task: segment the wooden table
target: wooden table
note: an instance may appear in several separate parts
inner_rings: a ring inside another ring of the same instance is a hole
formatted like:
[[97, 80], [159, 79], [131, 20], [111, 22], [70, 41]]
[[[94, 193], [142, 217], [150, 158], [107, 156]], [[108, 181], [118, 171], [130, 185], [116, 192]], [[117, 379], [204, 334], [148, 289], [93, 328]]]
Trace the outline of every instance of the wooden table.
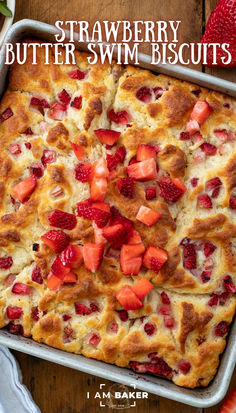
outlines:
[[[179, 34], [179, 42], [198, 42], [210, 13], [216, 5], [217, 0], [208, 0], [204, 1], [194, 0], [172, 0], [166, 1], [158, 0], [50, 0], [17, 0], [15, 21], [25, 18], [29, 18], [43, 21], [52, 24], [57, 20], [86, 20], [92, 23], [97, 20], [182, 20]], [[76, 371], [23, 354], [14, 351], [14, 353], [20, 364], [23, 374], [23, 380], [31, 392], [42, 413], [83, 413], [88, 412], [95, 413], [103, 411], [107, 412], [113, 410], [108, 407], [99, 408], [99, 399], [87, 398], [87, 390], [93, 394], [98, 391], [100, 383], [106, 383], [106, 390], [114, 383]], [[173, 411], [177, 413], [194, 413], [200, 410], [156, 396], [150, 394], [148, 400], [139, 400], [136, 407], [122, 409], [123, 412], [144, 413], [169, 413]], [[236, 81], [236, 69], [226, 70], [218, 69], [210, 70], [206, 68], [205, 71], [226, 79]], [[208, 413], [218, 413], [219, 405], [205, 410]], [[236, 387], [236, 372], [231, 382], [230, 390]], [[201, 65], [195, 69], [202, 70]]]

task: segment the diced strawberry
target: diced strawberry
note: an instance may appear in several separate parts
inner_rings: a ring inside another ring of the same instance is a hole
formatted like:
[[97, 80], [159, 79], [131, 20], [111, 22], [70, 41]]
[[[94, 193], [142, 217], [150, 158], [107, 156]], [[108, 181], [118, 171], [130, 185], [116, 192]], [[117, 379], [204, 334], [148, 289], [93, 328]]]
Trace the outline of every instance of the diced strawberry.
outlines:
[[180, 370], [182, 374], [186, 375], [189, 371], [191, 367], [191, 364], [187, 361], [182, 360], [184, 361], [179, 362], [178, 367]]
[[212, 203], [211, 199], [208, 194], [200, 194], [202, 195], [198, 195], [197, 201], [198, 205], [200, 208], [204, 208], [211, 209], [212, 207]]
[[75, 97], [73, 101], [71, 102], [70, 106], [78, 110], [80, 110], [82, 107], [82, 97], [81, 95], [76, 97]]
[[172, 329], [174, 326], [174, 321], [173, 317], [172, 317], [168, 315], [167, 314], [164, 318], [164, 322], [165, 326], [166, 327], [170, 329]]
[[206, 258], [208, 259], [204, 262], [205, 270], [212, 270], [214, 266], [214, 264], [212, 258]]
[[209, 281], [211, 277], [211, 271], [207, 271], [206, 270], [202, 271], [201, 275], [201, 279], [203, 283], [205, 283]]
[[77, 281], [77, 275], [73, 272], [72, 271], [68, 272], [65, 276], [63, 281], [65, 282], [63, 283], [76, 283]]
[[22, 295], [30, 295], [32, 291], [32, 288], [26, 284], [17, 282], [17, 283], [14, 284], [12, 288], [12, 292], [13, 294]]
[[217, 337], [218, 336], [222, 337], [227, 334], [229, 329], [228, 324], [226, 321], [221, 321], [220, 323], [216, 325], [215, 329], [215, 333]]
[[133, 198], [134, 192], [134, 179], [130, 177], [124, 177], [126, 178], [121, 178], [117, 180], [117, 185], [120, 193], [124, 196], [128, 198]]
[[43, 169], [42, 164], [38, 163], [34, 163], [30, 166], [30, 170], [33, 175], [37, 177], [35, 178], [41, 178], [43, 175]]
[[143, 300], [145, 297], [154, 287], [153, 285], [147, 278], [143, 277], [132, 286], [132, 289], [140, 300]]
[[0, 260], [0, 269], [8, 269], [13, 265], [13, 261], [12, 257], [8, 256], [10, 257], [1, 257]]
[[204, 254], [207, 259], [210, 255], [212, 255], [213, 254], [217, 247], [213, 244], [209, 242], [205, 242], [204, 247]]
[[61, 286], [62, 286], [63, 282], [64, 281], [52, 273], [50, 273], [47, 280], [47, 288], [48, 288], [54, 291], [58, 291]]
[[60, 259], [63, 265], [70, 268], [79, 268], [83, 261], [83, 255], [81, 249], [78, 245], [77, 245], [72, 244], [68, 245], [66, 249], [62, 251], [62, 252], [60, 255]]
[[127, 111], [124, 110], [124, 111], [115, 112], [114, 109], [112, 109], [107, 112], [108, 119], [116, 123], [128, 124], [130, 120], [130, 116]]
[[17, 184], [13, 187], [13, 191], [14, 193], [21, 203], [23, 203], [27, 201], [35, 189], [37, 184], [36, 177], [33, 175], [30, 176]]
[[161, 180], [157, 182], [160, 188], [160, 196], [164, 198], [166, 202], [171, 203], [177, 202], [184, 194], [186, 190], [186, 188], [184, 184], [177, 178], [175, 178], [171, 180], [171, 178], [166, 176], [162, 176]]
[[29, 150], [31, 149], [31, 143], [29, 142], [24, 142], [25, 147]]
[[212, 293], [211, 296], [210, 301], [209, 299], [208, 304], [210, 307], [215, 306], [218, 304], [219, 297], [218, 294]]
[[208, 102], [200, 100], [198, 100], [195, 104], [191, 114], [191, 119], [197, 121], [199, 125], [202, 125], [208, 118], [211, 115], [212, 111], [212, 110]]
[[83, 247], [83, 256], [85, 268], [89, 271], [94, 272], [96, 272], [102, 260], [103, 253], [104, 249], [104, 244], [85, 243]]
[[127, 260], [137, 257], [143, 254], [145, 250], [145, 247], [143, 243], [139, 243], [139, 244], [134, 245], [136, 246], [126, 244], [122, 245], [121, 254], [122, 259], [126, 261]]
[[216, 154], [217, 150], [217, 147], [216, 146], [206, 142], [204, 142], [200, 147], [203, 152], [208, 156], [212, 156]]
[[155, 325], [154, 325], [150, 323], [146, 323], [144, 326], [144, 330], [146, 333], [146, 334], [150, 336], [154, 334], [155, 330], [156, 330]]
[[84, 304], [80, 304], [82, 303], [75, 302], [75, 312], [77, 315], [81, 315], [85, 316], [86, 315], [90, 315], [92, 312], [91, 308], [88, 307]]
[[119, 157], [120, 163], [123, 163], [125, 159], [127, 151], [126, 150], [124, 146], [120, 146], [116, 151], [115, 154], [118, 159]]
[[136, 156], [137, 161], [144, 161], [148, 159], [152, 159], [153, 158], [155, 160], [157, 156], [156, 153], [155, 148], [149, 145], [143, 144], [141, 144], [138, 148]]
[[109, 203], [101, 202], [95, 202], [93, 203], [92, 204], [92, 208], [96, 208], [106, 212], [110, 213], [110, 207]]
[[190, 133], [188, 132], [181, 132], [180, 135], [179, 139], [185, 141], [186, 140], [190, 140]]
[[161, 299], [163, 304], [170, 305], [170, 300], [167, 294], [163, 291], [161, 294]]
[[190, 182], [191, 182], [192, 187], [196, 187], [198, 184], [198, 180], [200, 179], [195, 177], [193, 178], [192, 178]]
[[66, 105], [59, 102], [55, 102], [51, 107], [49, 111], [49, 115], [52, 119], [57, 120], [63, 120], [65, 117], [65, 113], [67, 109], [67, 107]]
[[19, 144], [11, 144], [8, 149], [11, 153], [13, 155], [19, 155], [21, 152], [21, 148]]
[[105, 198], [107, 189], [107, 179], [94, 177], [91, 182], [90, 187], [90, 194], [91, 200], [95, 201], [99, 201], [103, 202]]
[[89, 340], [89, 344], [92, 346], [97, 346], [101, 340], [101, 338], [98, 334], [94, 333], [90, 336]]
[[16, 278], [16, 274], [9, 274], [6, 278], [4, 282], [4, 283], [6, 287], [10, 287], [14, 282]]
[[7, 315], [8, 319], [16, 319], [20, 318], [20, 317], [23, 313], [23, 309], [20, 307], [15, 306], [15, 307], [8, 306], [6, 310]]
[[107, 211], [103, 209], [98, 206], [98, 207], [94, 205], [101, 204], [97, 202], [98, 203], [94, 203], [92, 209], [91, 208], [92, 214], [92, 218], [97, 226], [99, 227], [97, 228], [104, 228], [107, 224], [110, 218], [110, 212]]
[[82, 160], [82, 159], [86, 153], [83, 147], [82, 146], [77, 144], [70, 141], [70, 144], [76, 156], [79, 161]]
[[236, 197], [232, 196], [231, 195], [229, 203], [229, 207], [232, 209], [236, 209]]
[[109, 324], [108, 328], [109, 330], [115, 333], [117, 333], [119, 328], [118, 324], [114, 321], [113, 321]]
[[161, 268], [168, 258], [167, 252], [163, 249], [158, 247], [152, 246], [148, 246], [144, 255], [143, 260], [143, 265], [147, 268], [157, 273], [158, 273]]
[[200, 128], [200, 127], [197, 121], [195, 120], [190, 120], [186, 125], [186, 134], [187, 132], [190, 136], [195, 134], [195, 133], [199, 132]]
[[129, 165], [132, 165], [138, 162], [136, 156], [133, 156], [129, 161]]
[[132, 275], [133, 276], [139, 275], [138, 274], [142, 265], [142, 258], [140, 257], [135, 257], [128, 259], [124, 259], [122, 254], [122, 250], [121, 249], [120, 261], [121, 269], [124, 275], [128, 276]]
[[37, 320], [38, 322], [40, 318], [39, 315], [39, 310], [37, 306], [33, 308], [32, 309], [31, 316], [33, 320], [37, 322]]
[[58, 228], [70, 230], [74, 229], [77, 223], [76, 216], [73, 214], [69, 213], [56, 209], [49, 213], [48, 218], [50, 226], [53, 226]]
[[43, 284], [43, 279], [42, 277], [40, 268], [37, 266], [36, 265], [32, 272], [31, 277], [32, 281], [33, 281], [39, 284]]
[[136, 310], [142, 307], [143, 305], [130, 286], [126, 285], [116, 294], [116, 297], [117, 299], [125, 310], [129, 311], [130, 310]]
[[128, 240], [127, 244], [130, 245], [136, 245], [142, 243], [142, 241], [140, 235], [137, 231], [133, 230], [132, 234], [131, 235]]
[[82, 80], [84, 79], [85, 75], [86, 74], [78, 69], [76, 69], [68, 73], [68, 76], [73, 79]]
[[58, 97], [62, 104], [67, 105], [70, 103], [71, 98], [67, 91], [64, 88], [58, 95]]
[[129, 317], [128, 316], [128, 312], [125, 310], [116, 310], [116, 313], [117, 311], [119, 317], [121, 321], [125, 322], [127, 321]]
[[236, 137], [236, 136], [235, 132], [230, 130], [228, 133], [228, 140], [231, 141], [235, 141]]
[[92, 224], [94, 231], [94, 235], [95, 243], [98, 244], [104, 244], [108, 241], [103, 237], [103, 229], [98, 227], [94, 221]]
[[51, 249], [56, 253], [60, 253], [61, 252], [66, 248], [69, 243], [69, 238], [67, 234], [60, 230], [50, 230], [42, 236], [41, 235], [41, 240]]
[[44, 167], [48, 164], [54, 163], [56, 160], [56, 152], [52, 150], [44, 150], [43, 153], [43, 157], [42, 155], [41, 161]]
[[66, 314], [65, 313], [62, 317], [63, 321], [65, 322], [71, 319], [72, 317], [70, 315]]
[[29, 126], [23, 133], [22, 131], [23, 134], [28, 135], [33, 135], [34, 134], [31, 128]]
[[112, 242], [117, 240], [117, 238], [120, 238], [125, 236], [125, 229], [123, 225], [121, 224], [116, 224], [107, 227], [103, 229], [103, 236], [108, 242]]
[[152, 97], [152, 92], [150, 88], [146, 86], [142, 86], [144, 87], [139, 88], [136, 93], [136, 98], [141, 101], [145, 103], [149, 103]]
[[112, 145], [116, 142], [119, 137], [121, 133], [121, 132], [116, 131], [107, 129], [96, 129], [98, 130], [94, 130], [94, 132], [96, 136], [102, 144]]
[[155, 97], [156, 100], [160, 98], [164, 92], [164, 89], [160, 87], [154, 87], [153, 90]]
[[216, 137], [217, 138], [223, 142], [226, 142], [228, 139], [228, 133], [226, 129], [220, 130], [221, 129], [218, 129], [214, 130], [214, 133]]
[[92, 206], [92, 201], [89, 199], [86, 200], [78, 203], [77, 204], [77, 215], [86, 219], [92, 220], [93, 219]]
[[192, 141], [195, 143], [203, 143], [204, 141], [204, 140], [200, 132], [196, 132], [196, 133], [192, 135]]
[[162, 315], [170, 315], [171, 312], [170, 305], [164, 305], [160, 307], [159, 310]]
[[197, 256], [195, 246], [193, 243], [189, 243], [183, 246], [183, 267], [189, 270], [196, 269], [197, 265]]
[[232, 294], [236, 293], [236, 288], [234, 284], [231, 276], [230, 275], [226, 275], [225, 277], [224, 275], [223, 281], [223, 285], [226, 291], [230, 293], [231, 294]]
[[109, 171], [107, 167], [107, 163], [106, 159], [102, 158], [99, 158], [93, 165], [93, 176], [97, 177], [98, 178], [107, 178], [109, 175]]
[[57, 256], [52, 265], [51, 268], [52, 273], [59, 278], [64, 281], [65, 276], [70, 272], [70, 268], [63, 265], [61, 260], [59, 256]]
[[35, 97], [32, 97], [30, 103], [30, 105], [35, 106], [41, 107], [44, 108], [50, 108], [50, 104], [45, 100], [47, 99], [39, 99]]
[[158, 213], [155, 211], [149, 208], [142, 205], [139, 210], [136, 216], [136, 219], [141, 222], [148, 226], [152, 226], [161, 218], [162, 214]]
[[75, 170], [75, 176], [76, 180], [77, 180], [83, 183], [90, 181], [90, 180], [92, 176], [92, 165], [90, 164], [86, 164], [80, 163], [76, 165]]
[[156, 198], [156, 187], [154, 186], [149, 186], [145, 188], [146, 196], [146, 200], [151, 200], [155, 198]]
[[135, 180], [143, 182], [155, 179], [157, 178], [157, 169], [155, 160], [152, 158], [153, 159], [148, 159], [144, 161], [135, 163], [127, 167], [127, 172], [129, 177], [131, 177]]
[[24, 332], [23, 328], [21, 324], [17, 324], [9, 323], [7, 327], [8, 331], [12, 334], [19, 335], [23, 335], [24, 333]]
[[14, 114], [11, 108], [9, 107], [3, 111], [0, 115], [0, 121], [3, 122], [5, 121], [14, 115]]
[[222, 186], [222, 181], [217, 177], [211, 179], [206, 182], [206, 188], [208, 191], [212, 191], [211, 197], [214, 198], [215, 198], [219, 195], [220, 189], [221, 184]]
[[220, 305], [224, 305], [226, 302], [229, 295], [229, 294], [228, 292], [224, 292], [220, 294], [219, 297], [219, 301]]
[[203, 152], [199, 150], [194, 154], [193, 158], [194, 160], [195, 165], [196, 164], [201, 163], [205, 160], [206, 156], [205, 152]]

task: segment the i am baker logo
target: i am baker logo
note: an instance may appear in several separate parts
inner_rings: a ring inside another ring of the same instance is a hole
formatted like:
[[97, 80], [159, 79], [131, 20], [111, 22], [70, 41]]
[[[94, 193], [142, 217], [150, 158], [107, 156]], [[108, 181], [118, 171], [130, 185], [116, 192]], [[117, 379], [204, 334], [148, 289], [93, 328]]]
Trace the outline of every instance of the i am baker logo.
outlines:
[[135, 392], [136, 386], [135, 384], [130, 384], [131, 387], [133, 387], [134, 391], [130, 391], [125, 385], [115, 383], [107, 389], [105, 384], [101, 383], [100, 386], [100, 391], [98, 391], [92, 395], [90, 392], [87, 392], [87, 399], [91, 398], [98, 399], [100, 407], [106, 407], [118, 409], [122, 409], [126, 408], [135, 407], [137, 399], [148, 399], [148, 392], [136, 391]]

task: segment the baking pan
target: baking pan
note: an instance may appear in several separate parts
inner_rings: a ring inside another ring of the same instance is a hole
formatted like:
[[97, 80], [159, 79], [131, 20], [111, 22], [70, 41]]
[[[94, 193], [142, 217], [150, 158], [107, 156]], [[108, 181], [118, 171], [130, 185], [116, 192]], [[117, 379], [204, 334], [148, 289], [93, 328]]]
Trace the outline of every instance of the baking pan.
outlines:
[[[135, 385], [137, 389], [145, 391], [180, 402], [200, 408], [204, 408], [209, 407], [218, 403], [223, 399], [227, 391], [236, 362], [236, 322], [233, 324], [227, 342], [227, 346], [225, 351], [221, 357], [221, 362], [217, 374], [211, 383], [206, 388], [188, 389], [177, 386], [168, 380], [150, 375], [140, 375], [126, 368], [122, 368], [99, 361], [87, 358], [55, 349], [26, 338], [12, 335], [4, 330], [0, 330], [0, 343], [16, 350], [38, 357], [78, 370], [120, 383], [130, 386]], [[236, 97], [236, 85], [230, 82], [177, 65], [173, 66], [169, 65], [150, 65], [151, 57], [145, 54], [140, 54], [139, 57], [140, 66], [152, 70], [153, 72], [162, 73], [192, 82], [230, 95]], [[15, 23], [9, 31], [4, 42], [12, 43], [22, 41], [25, 37], [38, 38], [50, 42], [55, 42], [54, 36], [57, 32], [56, 27], [40, 22], [26, 19]], [[1, 49], [0, 56], [0, 95], [4, 90], [8, 68], [4, 63], [4, 48]], [[86, 50], [86, 43], [82, 43], [78, 45], [80, 50]]]

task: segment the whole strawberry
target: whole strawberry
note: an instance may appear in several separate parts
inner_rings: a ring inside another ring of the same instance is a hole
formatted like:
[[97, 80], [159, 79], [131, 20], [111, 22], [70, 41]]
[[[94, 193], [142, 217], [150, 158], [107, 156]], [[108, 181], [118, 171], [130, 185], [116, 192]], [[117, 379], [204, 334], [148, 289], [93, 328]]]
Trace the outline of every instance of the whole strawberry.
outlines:
[[[231, 54], [232, 58], [230, 63], [226, 65], [221, 61], [225, 56], [225, 61], [229, 60], [228, 59], [228, 54], [219, 47], [217, 47], [216, 58], [216, 62], [218, 66], [226, 67], [231, 67], [236, 66], [236, 0], [219, 0], [217, 6], [211, 14], [207, 24], [205, 32], [201, 40], [202, 43], [218, 43], [222, 44], [225, 43], [229, 44], [229, 48], [227, 49]], [[213, 48], [209, 47], [207, 54], [207, 66], [213, 67]]]

